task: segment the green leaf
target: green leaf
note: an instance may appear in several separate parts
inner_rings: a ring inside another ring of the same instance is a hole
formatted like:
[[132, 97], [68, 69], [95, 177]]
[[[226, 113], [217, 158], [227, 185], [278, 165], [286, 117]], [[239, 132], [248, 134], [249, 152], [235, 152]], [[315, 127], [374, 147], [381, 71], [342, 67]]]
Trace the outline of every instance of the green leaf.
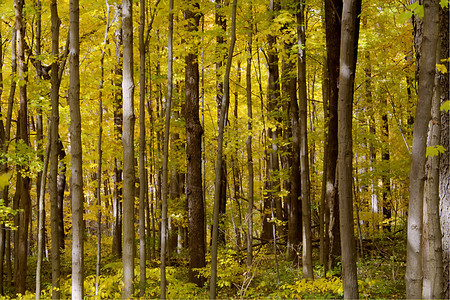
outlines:
[[404, 23], [411, 18], [413, 14], [412, 11], [407, 11], [399, 15], [399, 21], [402, 23]]
[[449, 5], [450, 0], [449, 2], [449, 0], [440, 0], [440, 6], [443, 8], [447, 8]]
[[426, 152], [426, 156], [429, 157], [433, 157], [439, 155], [440, 153], [444, 153], [446, 149], [441, 145], [437, 145], [435, 146], [431, 146], [427, 147]]
[[440, 110], [442, 111], [446, 111], [447, 113], [450, 109], [450, 101], [448, 100], [446, 101], [441, 105]]

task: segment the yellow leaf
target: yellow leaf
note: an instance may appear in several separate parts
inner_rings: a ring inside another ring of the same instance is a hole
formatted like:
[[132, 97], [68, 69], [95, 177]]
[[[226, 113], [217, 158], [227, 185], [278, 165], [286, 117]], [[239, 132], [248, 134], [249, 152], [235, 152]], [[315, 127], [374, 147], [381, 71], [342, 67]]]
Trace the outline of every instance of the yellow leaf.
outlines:
[[8, 173], [1, 174], [0, 177], [0, 189], [2, 189], [9, 184], [9, 179], [11, 178], [12, 174], [12, 172], [6, 172]]

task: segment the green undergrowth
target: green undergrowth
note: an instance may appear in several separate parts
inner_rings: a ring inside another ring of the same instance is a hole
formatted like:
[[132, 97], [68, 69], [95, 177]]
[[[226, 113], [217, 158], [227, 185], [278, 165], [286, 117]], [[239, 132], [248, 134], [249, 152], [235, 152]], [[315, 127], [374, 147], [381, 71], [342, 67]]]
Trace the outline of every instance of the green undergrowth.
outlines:
[[[314, 271], [314, 280], [302, 279], [302, 265], [285, 260], [285, 252], [283, 248], [278, 249], [276, 261], [273, 252], [273, 246], [268, 245], [256, 250], [253, 265], [249, 267], [245, 264], [246, 252], [226, 247], [219, 250], [217, 281], [217, 297], [221, 299], [339, 299], [343, 298], [342, 280], [339, 266], [325, 274], [322, 266], [316, 265]], [[396, 244], [388, 241], [383, 247], [387, 253], [380, 253], [377, 249], [364, 251], [364, 258], [358, 257], [358, 273], [359, 293], [361, 299], [399, 299], [405, 297], [404, 274], [405, 269], [404, 252], [400, 248], [401, 244], [397, 244], [395, 249], [391, 248]], [[101, 274], [98, 280], [98, 295], [95, 295], [96, 278], [95, 273], [96, 254], [95, 239], [91, 238], [86, 242], [85, 268], [86, 272], [85, 287], [85, 299], [117, 299], [122, 297], [122, 265], [119, 259], [110, 255], [103, 255], [102, 260]], [[204, 286], [200, 287], [188, 282], [188, 270], [187, 253], [172, 254], [166, 270], [168, 299], [208, 299], [209, 282], [207, 280]], [[159, 260], [148, 260], [146, 269], [147, 277], [143, 299], [156, 299], [160, 297], [160, 275]], [[61, 299], [71, 299], [71, 277], [70, 272], [71, 250], [69, 245], [62, 255]], [[51, 278], [50, 263], [44, 260], [41, 299], [51, 299]], [[11, 291], [6, 290], [7, 295], [1, 299], [35, 299], [34, 288], [35, 277], [30, 273], [27, 283], [29, 287], [26, 295], [12, 296]], [[135, 260], [135, 298], [139, 298], [139, 259]], [[207, 257], [208, 267], [196, 270], [204, 277], [210, 278], [209, 257]], [[35, 269], [35, 260], [30, 256], [29, 270]], [[104, 252], [109, 252], [110, 244], [107, 240], [103, 246]], [[315, 249], [314, 255], [315, 261], [318, 254]], [[390, 251], [390, 256], [386, 255]]]

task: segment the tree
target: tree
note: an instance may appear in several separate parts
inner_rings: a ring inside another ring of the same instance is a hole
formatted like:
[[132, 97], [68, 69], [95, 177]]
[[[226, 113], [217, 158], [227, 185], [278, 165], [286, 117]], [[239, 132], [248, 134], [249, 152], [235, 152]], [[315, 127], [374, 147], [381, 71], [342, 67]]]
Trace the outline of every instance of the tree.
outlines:
[[[439, 184], [440, 206], [440, 212], [442, 236], [443, 266], [443, 280], [444, 284], [443, 288], [444, 292], [443, 299], [449, 299], [449, 286], [450, 284], [449, 277], [450, 241], [450, 219], [447, 217], [450, 213], [450, 195], [449, 187], [450, 183], [449, 166], [449, 138], [450, 134], [449, 129], [449, 110], [445, 110], [441, 112], [441, 118], [440, 122], [441, 128], [441, 139], [440, 144], [447, 150], [440, 155], [439, 170]], [[440, 49], [440, 63], [443, 64], [448, 57], [449, 49], [449, 31], [447, 30], [449, 26], [449, 6], [440, 8], [440, 27], [439, 31], [441, 44]], [[439, 73], [440, 97], [440, 104], [442, 105], [448, 101], [449, 101], [449, 76], [448, 72], [444, 73]], [[450, 61], [445, 62], [446, 70], [450, 70]]]
[[169, 147], [170, 124], [173, 82], [173, 0], [169, 1], [169, 22], [168, 45], [168, 84], [165, 120], [163, 150], [162, 177], [162, 194], [161, 217], [161, 284], [160, 288], [161, 292], [160, 299], [166, 299], [166, 260], [168, 236], [167, 211], [168, 189], [168, 169]]
[[218, 146], [215, 171], [215, 190], [214, 201], [213, 224], [212, 245], [211, 252], [211, 268], [210, 291], [210, 299], [216, 299], [216, 289], [217, 267], [218, 234], [219, 214], [219, 209], [221, 193], [221, 177], [220, 175], [222, 170], [223, 136], [224, 128], [229, 105], [229, 91], [230, 73], [232, 62], [234, 48], [236, 40], [236, 14], [237, 0], [233, 0], [232, 9], [231, 39], [227, 58], [227, 62], [224, 77], [224, 91], [218, 124]]
[[337, 189], [336, 178], [336, 174], [338, 151], [338, 113], [339, 73], [339, 65], [341, 34], [341, 24], [340, 20], [342, 12], [342, 8], [343, 4], [342, 0], [330, 0], [325, 2], [326, 43], [327, 53], [327, 76], [329, 84], [328, 120], [327, 125], [327, 136], [325, 154], [326, 152], [326, 169], [324, 169], [325, 207], [326, 205], [324, 220], [325, 240], [324, 251], [327, 255], [324, 264], [325, 268], [332, 268], [337, 264], [337, 259], [340, 255], [339, 216], [339, 195]]
[[[18, 172], [15, 197], [18, 208], [22, 210], [18, 213], [18, 223], [17, 242], [15, 266], [15, 272], [16, 292], [21, 294], [25, 293], [26, 288], [27, 256], [28, 232], [30, 217], [31, 200], [30, 196], [31, 180], [26, 174], [27, 166], [20, 166]], [[14, 7], [16, 20], [17, 48], [18, 67], [20, 101], [18, 117], [18, 140], [29, 147], [28, 126], [28, 106], [27, 91], [28, 71], [27, 62], [25, 59], [25, 25], [23, 17], [23, 12], [24, 0], [14, 0]]]
[[313, 279], [312, 250], [311, 223], [311, 207], [310, 190], [309, 167], [308, 151], [307, 132], [307, 103], [306, 80], [306, 54], [305, 50], [306, 34], [305, 3], [301, 1], [299, 4], [298, 21], [298, 52], [298, 69], [299, 91], [299, 117], [300, 128], [299, 149], [301, 173], [300, 177], [301, 181], [302, 216], [303, 230], [302, 238], [303, 238], [302, 258], [303, 272], [303, 277]]
[[[206, 245], [205, 247], [204, 209], [202, 183], [202, 166], [201, 145], [203, 130], [199, 118], [199, 89], [198, 52], [195, 39], [189, 46], [189, 50], [185, 57], [185, 108], [186, 130], [186, 151], [187, 161], [186, 168], [187, 172], [186, 181], [186, 194], [188, 205], [188, 227], [189, 231], [188, 235], [189, 251], [189, 281], [195, 283], [199, 286], [203, 285], [205, 278], [199, 275], [195, 268], [203, 268], [206, 264], [205, 259]], [[198, 29], [200, 17], [198, 2], [188, 2], [188, 8], [184, 10], [184, 18], [187, 22], [186, 29], [191, 37]]]
[[[60, 246], [61, 244], [60, 237], [59, 221], [60, 217], [58, 209], [58, 159], [59, 147], [58, 143], [59, 137], [59, 90], [61, 81], [59, 77], [59, 64], [57, 60], [52, 63], [51, 70], [51, 81], [52, 87], [51, 96], [52, 106], [50, 136], [50, 163], [49, 186], [50, 192], [51, 214], [52, 258], [52, 299], [61, 299], [60, 286], [60, 271], [61, 267], [60, 258]], [[52, 53], [55, 57], [59, 57], [59, 30], [61, 22], [58, 15], [56, 0], [53, 0], [50, 7], [52, 19]]]
[[252, 100], [252, 93], [251, 70], [252, 54], [253, 32], [253, 15], [252, 2], [251, 0], [249, 9], [250, 13], [250, 17], [248, 37], [248, 52], [246, 70], [246, 87], [247, 109], [248, 122], [247, 123], [247, 128], [249, 132], [247, 136], [246, 144], [247, 156], [248, 180], [248, 189], [247, 230], [247, 266], [251, 266], [253, 259], [253, 220], [254, 186], [254, 170], [253, 166], [252, 143], [252, 123], [253, 119]]
[[139, 211], [139, 229], [140, 251], [139, 255], [140, 263], [140, 275], [139, 291], [140, 298], [144, 296], [146, 281], [146, 250], [145, 227], [145, 201], [148, 190], [147, 179], [147, 175], [145, 163], [146, 149], [145, 102], [145, 70], [145, 56], [146, 46], [144, 41], [145, 19], [145, 10], [146, 8], [144, 0], [140, 0], [140, 16], [139, 39], [140, 70], [139, 75], [140, 88], [139, 97], [140, 100], [139, 105], [139, 128], [140, 132], [139, 137]]
[[436, 52], [438, 33], [438, 6], [437, 1], [431, 0], [424, 0], [423, 36], [421, 48], [421, 54], [419, 62], [419, 87], [418, 102], [416, 108], [411, 159], [409, 199], [407, 234], [408, 243], [407, 246], [407, 261], [405, 278], [406, 282], [406, 294], [407, 298], [422, 298], [422, 245], [423, 211], [424, 181], [425, 176], [426, 144], [428, 126], [431, 116], [431, 103], [434, 81], [436, 58]]
[[73, 238], [72, 245], [72, 299], [82, 299], [84, 296], [84, 289], [83, 285], [84, 279], [84, 246], [83, 242], [84, 230], [83, 213], [84, 215], [84, 196], [83, 191], [82, 162], [81, 124], [80, 101], [80, 85], [79, 62], [80, 45], [79, 42], [79, 0], [70, 0], [70, 25], [69, 29], [70, 35], [70, 83], [69, 94], [70, 116], [71, 156], [72, 170], [71, 174], [72, 218], [72, 234]]
[[353, 103], [354, 83], [356, 68], [358, 39], [359, 37], [359, 17], [361, 10], [361, 0], [344, 1], [342, 16], [340, 55], [339, 90], [338, 99], [338, 177], [340, 230], [341, 240], [342, 263], [344, 298], [349, 299], [356, 299], [359, 297], [358, 292], [358, 288], [356, 262], [356, 253], [354, 237], [353, 204], [353, 194], [352, 190], [353, 178], [352, 159], [353, 161], [352, 140], [352, 111]]
[[122, 82], [123, 104], [123, 132], [122, 136], [124, 169], [123, 200], [123, 277], [124, 287], [122, 297], [127, 299], [132, 297], [134, 292], [134, 240], [135, 236], [134, 231], [134, 208], [135, 186], [134, 153], [134, 125], [135, 121], [134, 108], [134, 87], [133, 70], [134, 66], [133, 61], [133, 29], [132, 16], [133, 12], [131, 0], [125, 0], [122, 2], [123, 42], [123, 78]]

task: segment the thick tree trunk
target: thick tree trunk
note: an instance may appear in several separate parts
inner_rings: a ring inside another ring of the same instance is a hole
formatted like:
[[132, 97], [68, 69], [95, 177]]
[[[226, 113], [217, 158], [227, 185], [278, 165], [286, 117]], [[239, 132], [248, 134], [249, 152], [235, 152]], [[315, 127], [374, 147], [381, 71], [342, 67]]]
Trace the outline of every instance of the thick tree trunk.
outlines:
[[339, 226], [339, 195], [337, 191], [336, 178], [336, 172], [338, 152], [338, 120], [339, 64], [341, 36], [341, 16], [343, 3], [342, 0], [334, 0], [330, 1], [325, 1], [326, 42], [327, 54], [327, 65], [329, 86], [328, 125], [328, 129], [326, 145], [327, 149], [325, 151], [327, 157], [325, 158], [327, 167], [324, 171], [325, 181], [325, 204], [327, 207], [324, 218], [325, 239], [324, 244], [324, 249], [328, 256], [328, 263], [324, 265], [330, 269], [335, 267], [337, 263], [337, 258], [341, 255]]
[[339, 205], [341, 244], [344, 298], [349, 299], [356, 299], [359, 297], [358, 290], [355, 243], [354, 238], [353, 201], [352, 183], [353, 185], [352, 163], [353, 157], [352, 144], [352, 116], [354, 85], [357, 56], [357, 50], [359, 34], [359, 17], [361, 10], [361, 0], [349, 0], [344, 2], [342, 16], [339, 85], [338, 110], [338, 173]]
[[[18, 196], [18, 208], [22, 210], [18, 214], [18, 222], [17, 241], [15, 267], [15, 276], [16, 292], [24, 295], [26, 287], [28, 233], [30, 219], [31, 201], [30, 194], [31, 182], [30, 178], [18, 173], [17, 184], [18, 189], [16, 192]], [[15, 0], [14, 4], [16, 21], [17, 43], [18, 73], [19, 79], [25, 82], [19, 85], [20, 99], [20, 106], [18, 116], [18, 140], [21, 140], [25, 145], [29, 145], [28, 130], [28, 118], [27, 79], [27, 74], [28, 70], [25, 58], [25, 24], [23, 18], [23, 10], [24, 2], [21, 0]], [[23, 171], [26, 171], [27, 167], [22, 165]]]
[[[427, 156], [425, 171], [426, 175], [424, 193], [424, 224], [423, 255], [424, 267], [423, 290], [422, 294], [424, 299], [442, 299], [443, 295], [443, 267], [442, 244], [442, 236], [440, 223], [439, 204], [440, 200], [439, 195], [439, 165], [440, 155]], [[440, 101], [440, 94], [439, 75], [436, 73], [434, 91], [432, 100], [431, 115], [431, 120], [429, 126], [427, 147], [436, 147], [440, 142]], [[440, 64], [440, 47], [438, 48], [436, 64]]]
[[124, 0], [122, 5], [123, 39], [123, 78], [122, 82], [123, 104], [123, 132], [122, 137], [124, 170], [123, 197], [123, 277], [124, 287], [122, 293], [122, 298], [129, 298], [133, 296], [134, 290], [134, 255], [135, 251], [134, 208], [135, 186], [134, 149], [134, 127], [135, 123], [134, 106], [134, 84], [133, 71], [134, 67], [133, 60], [133, 8], [130, 0]]
[[425, 53], [428, 55], [421, 55], [419, 63], [419, 93], [416, 111], [413, 138], [413, 144], [411, 162], [409, 196], [407, 244], [406, 287], [406, 296], [410, 299], [422, 298], [422, 282], [423, 278], [422, 261], [422, 238], [423, 216], [423, 204], [426, 154], [426, 145], [428, 125], [431, 117], [431, 103], [435, 72], [437, 39], [438, 37], [438, 22], [439, 14], [437, 0], [424, 0], [423, 37], [421, 48], [421, 54]]
[[[51, 92], [52, 110], [51, 114], [50, 143], [50, 166], [49, 183], [51, 210], [51, 237], [52, 245], [51, 249], [52, 273], [52, 299], [57, 299], [61, 298], [59, 279], [60, 281], [60, 271], [61, 267], [60, 262], [60, 252], [61, 238], [59, 226], [60, 215], [58, 209], [58, 153], [59, 147], [58, 143], [59, 137], [59, 94], [60, 82], [58, 74], [59, 74], [59, 65], [57, 61], [52, 63], [51, 70], [51, 82], [52, 88]], [[60, 21], [57, 10], [57, 4], [56, 0], [53, 0], [50, 7], [52, 16], [52, 55], [57, 56], [59, 55], [59, 29], [61, 21]]]
[[[201, 268], [206, 266], [205, 257], [206, 248], [205, 243], [205, 230], [204, 226], [205, 218], [205, 213], [203, 200], [202, 177], [202, 155], [201, 148], [203, 129], [200, 122], [199, 115], [199, 86], [198, 51], [195, 45], [185, 57], [185, 108], [186, 130], [186, 146], [187, 164], [186, 187], [186, 196], [188, 204], [188, 225], [189, 231], [188, 235], [189, 253], [189, 281], [201, 286], [205, 283], [205, 278], [199, 275], [195, 268]], [[187, 30], [192, 37], [198, 30], [200, 15], [190, 10], [184, 10], [184, 19], [187, 20]], [[200, 6], [195, 2], [190, 3], [197, 8]]]
[[[440, 219], [441, 219], [442, 240], [443, 254], [443, 280], [444, 284], [443, 289], [443, 299], [449, 299], [449, 288], [450, 284], [449, 275], [450, 243], [450, 218], [448, 217], [450, 214], [450, 186], [449, 163], [449, 140], [450, 136], [449, 127], [449, 111], [441, 111], [441, 139], [440, 144], [447, 150], [440, 155], [439, 172]], [[440, 8], [440, 31], [439, 29], [441, 47], [440, 48], [440, 59], [448, 59], [449, 55], [449, 8]], [[449, 74], [448, 72], [444, 74], [440, 73], [439, 76], [439, 83], [441, 92], [440, 99], [441, 104], [450, 99], [449, 86]], [[445, 62], [447, 70], [450, 70], [450, 61]], [[445, 64], [442, 60], [440, 63]]]
[[80, 87], [79, 64], [79, 55], [80, 51], [79, 42], [79, 4], [78, 0], [70, 0], [70, 83], [69, 94], [70, 116], [71, 157], [72, 167], [71, 177], [72, 197], [72, 234], [73, 238], [72, 245], [72, 299], [83, 299], [84, 295], [84, 289], [83, 285], [84, 279], [84, 246], [83, 242], [84, 232], [84, 224], [83, 220], [84, 206], [82, 167], [81, 121], [80, 106]]

